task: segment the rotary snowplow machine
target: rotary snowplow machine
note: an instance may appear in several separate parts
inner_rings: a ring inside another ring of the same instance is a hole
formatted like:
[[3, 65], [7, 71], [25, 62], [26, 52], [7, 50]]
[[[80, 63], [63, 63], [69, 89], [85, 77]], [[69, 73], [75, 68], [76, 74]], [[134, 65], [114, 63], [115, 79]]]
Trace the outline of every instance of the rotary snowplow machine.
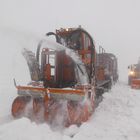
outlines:
[[[91, 36], [84, 29], [80, 28], [70, 28], [66, 29], [62, 29], [58, 30], [54, 33], [50, 32], [45, 35], [49, 36], [54, 35], [58, 44], [57, 48], [51, 48], [50, 46], [44, 45], [45, 40], [42, 40], [39, 44], [37, 48], [36, 55], [31, 51], [24, 48], [23, 55], [27, 61], [30, 72], [31, 77], [31, 81], [25, 86], [16, 85], [15, 83], [18, 93], [18, 95], [14, 101], [12, 105], [12, 114], [16, 119], [22, 116], [26, 116], [32, 118], [32, 116], [38, 116], [41, 112], [44, 120], [51, 124], [56, 119], [58, 115], [63, 117], [63, 123], [66, 127], [72, 124], [80, 124], [88, 120], [94, 110], [95, 100], [95, 47]], [[30, 111], [28, 107], [27, 109], [28, 104], [31, 104]], [[61, 46], [64, 46], [62, 50]]]
[[140, 58], [137, 64], [133, 64], [129, 66], [128, 67], [129, 71], [128, 78], [128, 85], [132, 86], [131, 87], [131, 88], [140, 89]]

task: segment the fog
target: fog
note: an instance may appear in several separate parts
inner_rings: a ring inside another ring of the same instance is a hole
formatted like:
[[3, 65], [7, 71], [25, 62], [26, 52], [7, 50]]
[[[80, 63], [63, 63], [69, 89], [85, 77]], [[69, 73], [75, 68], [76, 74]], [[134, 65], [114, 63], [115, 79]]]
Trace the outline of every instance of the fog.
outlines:
[[[58, 0], [12, 0], [0, 0], [0, 28], [10, 29], [14, 29], [18, 30], [22, 32], [31, 33], [39, 35], [45, 35], [46, 32], [53, 31], [62, 27], [76, 27], [80, 25], [90, 33], [94, 40], [96, 44], [97, 51], [100, 44], [107, 52], [114, 53], [118, 59], [120, 80], [127, 80], [127, 68], [129, 64], [133, 63], [137, 63], [138, 59], [140, 56], [140, 8], [139, 10], [140, 4], [140, 0]], [[0, 50], [3, 51], [3, 46], [0, 46]], [[7, 65], [4, 63], [3, 61], [3, 65]]]

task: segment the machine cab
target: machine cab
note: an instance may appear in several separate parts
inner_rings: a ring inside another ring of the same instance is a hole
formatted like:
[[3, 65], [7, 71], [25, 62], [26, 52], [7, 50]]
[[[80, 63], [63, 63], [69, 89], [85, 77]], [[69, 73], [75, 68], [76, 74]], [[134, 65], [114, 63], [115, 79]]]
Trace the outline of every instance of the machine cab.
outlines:
[[67, 87], [71, 87], [75, 85], [76, 84], [75, 69], [75, 64], [72, 59], [72, 58], [67, 55], [66, 55], [65, 51], [59, 51], [51, 50], [44, 48], [43, 50], [42, 48], [41, 59], [41, 70], [44, 83], [45, 88], [46, 87], [51, 87], [56, 88], [60, 87], [61, 88]]
[[60, 30], [56, 30], [56, 33], [49, 32], [47, 35], [55, 35], [56, 39], [57, 42], [61, 44], [67, 48], [71, 49], [77, 53], [80, 57], [82, 61], [86, 68], [87, 73], [90, 81], [91, 83], [91, 75], [96, 75], [92, 73], [96, 72], [94, 71], [95, 55], [95, 47], [93, 41], [91, 37], [84, 29], [80, 28], [69, 28], [65, 29], [61, 28]]

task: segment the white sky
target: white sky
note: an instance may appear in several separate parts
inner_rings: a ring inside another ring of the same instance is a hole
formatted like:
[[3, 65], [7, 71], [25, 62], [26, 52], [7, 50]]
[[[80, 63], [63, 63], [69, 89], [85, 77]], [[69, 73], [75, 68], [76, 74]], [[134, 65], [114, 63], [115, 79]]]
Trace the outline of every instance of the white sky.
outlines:
[[0, 0], [0, 26], [8, 26], [27, 31], [28, 32], [35, 32], [39, 34], [44, 34], [49, 31], [55, 31], [56, 28], [65, 27], [76, 27], [80, 25], [89, 32], [92, 36], [97, 45], [97, 49], [100, 44], [108, 52], [114, 53], [118, 58], [119, 65], [120, 79], [127, 79], [127, 66], [132, 63], [136, 63], [140, 54], [140, 0]]

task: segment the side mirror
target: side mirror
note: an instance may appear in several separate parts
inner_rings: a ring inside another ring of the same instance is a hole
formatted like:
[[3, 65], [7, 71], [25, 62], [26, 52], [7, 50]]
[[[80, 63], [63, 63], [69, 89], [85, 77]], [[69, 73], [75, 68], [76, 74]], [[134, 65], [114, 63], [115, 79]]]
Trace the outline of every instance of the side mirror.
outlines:
[[45, 36], [55, 35], [55, 36], [57, 35], [53, 32], [49, 32], [45, 34], [47, 35]]

